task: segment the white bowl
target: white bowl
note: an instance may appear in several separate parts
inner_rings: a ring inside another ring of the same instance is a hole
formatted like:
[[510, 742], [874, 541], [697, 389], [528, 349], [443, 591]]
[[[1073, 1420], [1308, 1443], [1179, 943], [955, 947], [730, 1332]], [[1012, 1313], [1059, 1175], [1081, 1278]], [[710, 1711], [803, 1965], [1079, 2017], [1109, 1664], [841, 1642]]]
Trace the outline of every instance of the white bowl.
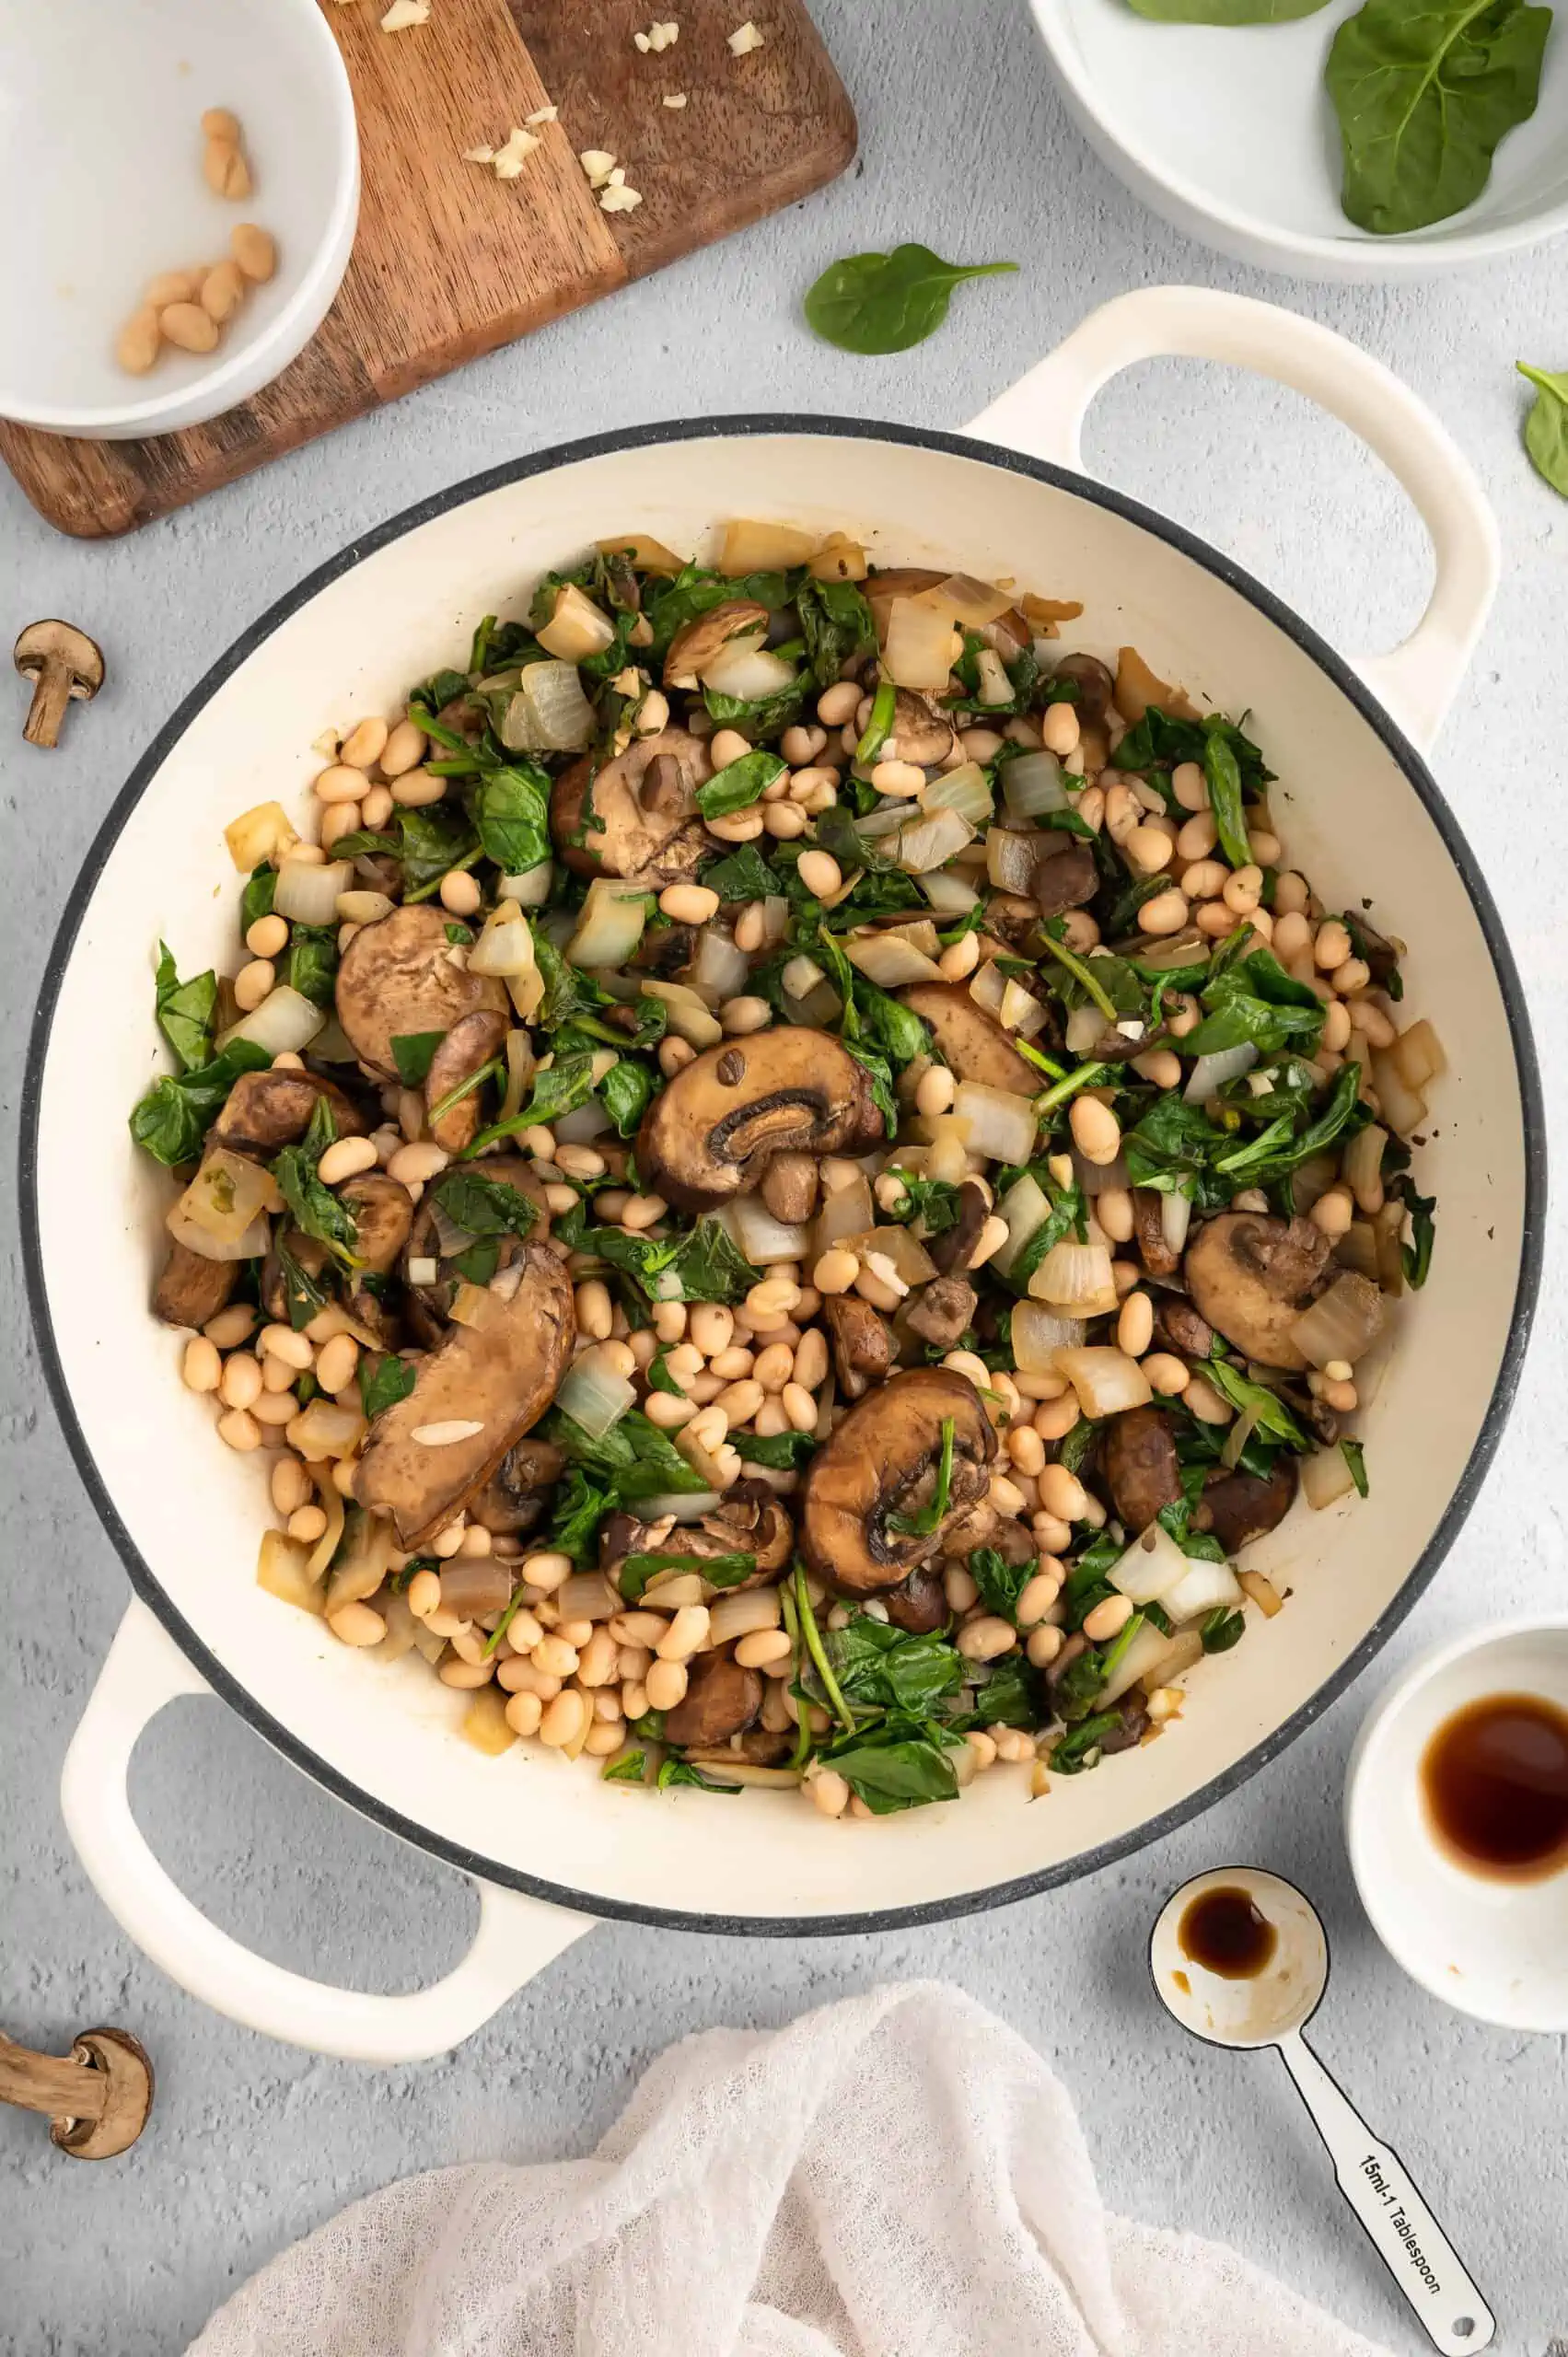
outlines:
[[1315, 16], [1286, 24], [1237, 28], [1158, 23], [1143, 18], [1123, 0], [1032, 0], [1036, 19], [1070, 109], [1093, 148], [1134, 193], [1184, 233], [1242, 261], [1298, 275], [1351, 280], [1401, 280], [1429, 276], [1516, 252], [1568, 229], [1568, 32], [1559, 24], [1549, 40], [1539, 99], [1533, 119], [1504, 139], [1484, 195], [1455, 217], [1418, 232], [1379, 238], [1357, 228], [1341, 211], [1339, 129], [1323, 90], [1322, 67], [1334, 33], [1361, 0], [1335, 0]]
[[1506, 1623], [1458, 1638], [1421, 1656], [1379, 1701], [1361, 1730], [1348, 1769], [1345, 1806], [1350, 1858], [1363, 1903], [1383, 1944], [1411, 1978], [1450, 2004], [1490, 2023], [1550, 2033], [1568, 2032], [1568, 1866], [1534, 1882], [1493, 1879], [1463, 1868], [1441, 1849], [1427, 1821], [1419, 1784], [1419, 1764], [1428, 1740], [1452, 1713], [1487, 1695], [1526, 1691], [1568, 1709], [1568, 1616]]
[[[352, 96], [339, 47], [316, 1], [312, 0], [48, 0], [47, 6], [0, 10], [0, 215], [8, 225], [0, 258], [0, 416], [51, 432], [114, 440], [161, 434], [216, 417], [271, 381], [301, 352], [331, 307], [349, 260], [358, 210], [358, 144]], [[133, 377], [114, 359], [114, 338], [155, 273], [226, 256], [233, 226], [252, 219], [272, 231], [280, 253], [275, 277], [253, 290], [210, 355], [163, 349], [148, 376]], [[255, 184], [250, 197], [228, 202], [209, 190], [203, 174], [202, 112], [227, 105], [240, 117]]]

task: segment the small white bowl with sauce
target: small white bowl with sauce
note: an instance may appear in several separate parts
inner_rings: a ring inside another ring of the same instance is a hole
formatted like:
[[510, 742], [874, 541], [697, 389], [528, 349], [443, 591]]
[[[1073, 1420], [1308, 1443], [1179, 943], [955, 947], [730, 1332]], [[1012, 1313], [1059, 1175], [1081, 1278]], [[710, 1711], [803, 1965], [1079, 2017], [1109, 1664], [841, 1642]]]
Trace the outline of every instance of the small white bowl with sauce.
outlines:
[[1419, 1658], [1384, 1695], [1362, 1727], [1348, 1768], [1345, 1809], [1350, 1862], [1367, 1916], [1390, 1954], [1417, 1982], [1458, 2009], [1500, 2026], [1548, 2033], [1568, 2032], [1568, 1615], [1505, 1623], [1454, 1640]]

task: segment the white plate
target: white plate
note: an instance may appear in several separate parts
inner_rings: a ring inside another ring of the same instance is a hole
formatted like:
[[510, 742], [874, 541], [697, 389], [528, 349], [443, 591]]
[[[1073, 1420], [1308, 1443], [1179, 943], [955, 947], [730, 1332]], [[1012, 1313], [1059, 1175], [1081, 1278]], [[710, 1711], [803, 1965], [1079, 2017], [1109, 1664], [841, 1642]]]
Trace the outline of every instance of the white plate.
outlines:
[[1402, 279], [1432, 275], [1522, 250], [1568, 229], [1568, 31], [1559, 21], [1549, 37], [1539, 101], [1533, 118], [1501, 143], [1487, 189], [1473, 206], [1430, 228], [1392, 238], [1374, 238], [1350, 223], [1339, 206], [1340, 145], [1337, 122], [1323, 88], [1323, 66], [1337, 27], [1356, 11], [1361, 0], [1336, 0], [1309, 18], [1275, 26], [1233, 28], [1161, 24], [1141, 17], [1125, 0], [1031, 0], [1037, 21], [1072, 111], [1093, 147], [1134, 193], [1185, 233], [1243, 261], [1297, 274], [1352, 280]]

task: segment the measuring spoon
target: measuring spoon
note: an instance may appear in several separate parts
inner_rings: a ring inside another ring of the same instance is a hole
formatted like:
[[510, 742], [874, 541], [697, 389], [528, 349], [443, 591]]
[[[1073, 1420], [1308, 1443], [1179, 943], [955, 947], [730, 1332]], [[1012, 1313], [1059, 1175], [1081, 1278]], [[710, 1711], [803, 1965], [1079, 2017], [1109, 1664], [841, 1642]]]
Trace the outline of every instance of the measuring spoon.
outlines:
[[[1237, 2049], [1276, 2047], [1328, 2150], [1340, 2189], [1433, 2342], [1447, 2357], [1466, 2357], [1491, 2345], [1497, 2328], [1494, 2316], [1393, 2149], [1376, 2138], [1300, 2033], [1323, 1996], [1330, 1966], [1321, 1919], [1301, 1891], [1283, 1878], [1255, 1867], [1216, 1869], [1185, 1883], [1166, 1903], [1150, 1935], [1150, 1970], [1158, 1998], [1183, 2028], [1206, 2042]], [[1220, 1891], [1239, 1894], [1233, 1903], [1214, 1900]]]

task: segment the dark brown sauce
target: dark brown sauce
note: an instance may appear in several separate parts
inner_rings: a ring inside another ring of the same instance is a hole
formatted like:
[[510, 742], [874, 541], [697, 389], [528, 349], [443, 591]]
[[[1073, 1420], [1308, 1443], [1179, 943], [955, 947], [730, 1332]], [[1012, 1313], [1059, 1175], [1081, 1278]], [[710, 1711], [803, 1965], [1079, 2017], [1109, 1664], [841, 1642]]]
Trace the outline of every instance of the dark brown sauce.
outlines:
[[1183, 1912], [1177, 1931], [1181, 1953], [1217, 1976], [1238, 1980], [1258, 1976], [1272, 1959], [1279, 1939], [1275, 1926], [1260, 1911], [1249, 1891], [1237, 1886], [1212, 1887], [1191, 1901]]
[[1428, 1819], [1448, 1854], [1469, 1870], [1501, 1880], [1538, 1880], [1568, 1865], [1568, 1713], [1540, 1696], [1516, 1692], [1486, 1696], [1452, 1714], [1431, 1737], [1422, 1759], [1421, 1781]]

